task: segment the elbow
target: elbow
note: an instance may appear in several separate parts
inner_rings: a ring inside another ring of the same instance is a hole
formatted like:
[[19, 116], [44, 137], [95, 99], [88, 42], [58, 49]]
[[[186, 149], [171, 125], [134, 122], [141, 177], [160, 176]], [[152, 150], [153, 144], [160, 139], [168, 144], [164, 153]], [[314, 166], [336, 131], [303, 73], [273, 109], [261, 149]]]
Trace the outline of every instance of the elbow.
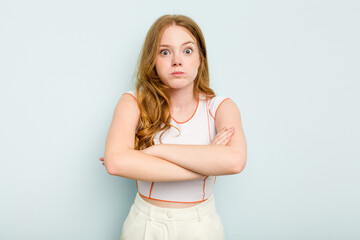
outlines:
[[112, 166], [107, 166], [106, 164], [106, 169], [108, 173], [108, 174], [113, 175], [118, 175], [116, 171], [116, 168]]
[[111, 154], [113, 155], [106, 156], [104, 157], [105, 167], [107, 171], [110, 175], [113, 175], [120, 176], [120, 175], [119, 169], [121, 169], [120, 165], [121, 161], [121, 155], [119, 154]]
[[232, 155], [232, 161], [231, 168], [230, 172], [233, 174], [237, 174], [241, 172], [242, 172], [245, 167], [247, 158], [246, 153], [243, 153], [239, 151], [238, 151]]
[[105, 164], [106, 169], [108, 173], [108, 174], [113, 175], [119, 175], [117, 174], [117, 170], [116, 165], [115, 167], [113, 163], [109, 164], [111, 163], [106, 163], [108, 164]]

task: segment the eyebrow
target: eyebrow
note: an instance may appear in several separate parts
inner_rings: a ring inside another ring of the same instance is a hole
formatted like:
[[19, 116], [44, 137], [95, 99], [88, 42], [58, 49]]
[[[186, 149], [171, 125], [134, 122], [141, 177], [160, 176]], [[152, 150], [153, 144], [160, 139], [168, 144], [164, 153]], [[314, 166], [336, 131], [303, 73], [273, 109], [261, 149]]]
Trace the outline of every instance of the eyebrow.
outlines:
[[[180, 45], [182, 46], [183, 45], [187, 45], [185, 44], [191, 43], [195, 45], [196, 44], [192, 41], [187, 41], [189, 42], [186, 42]], [[170, 45], [162, 44], [158, 47], [170, 47]]]

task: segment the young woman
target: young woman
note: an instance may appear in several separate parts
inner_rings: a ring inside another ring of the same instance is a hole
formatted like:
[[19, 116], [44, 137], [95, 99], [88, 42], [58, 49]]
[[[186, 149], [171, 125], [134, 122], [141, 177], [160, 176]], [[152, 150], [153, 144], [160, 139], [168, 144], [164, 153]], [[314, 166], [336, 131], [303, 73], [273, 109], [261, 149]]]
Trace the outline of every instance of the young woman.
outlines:
[[231, 99], [215, 95], [209, 84], [209, 75], [204, 37], [198, 25], [191, 18], [181, 15], [166, 15], [159, 18], [151, 27], [147, 34], [139, 63], [135, 90], [124, 93], [116, 105], [111, 125], [107, 136], [105, 148], [104, 164], [109, 174], [129, 178], [136, 180], [138, 193], [122, 228], [121, 239], [139, 240], [144, 239], [195, 239], [218, 240], [225, 239], [224, 228], [215, 206], [215, 200], [212, 192], [217, 176], [241, 173], [246, 163], [246, 141], [242, 127], [240, 113], [236, 105]]

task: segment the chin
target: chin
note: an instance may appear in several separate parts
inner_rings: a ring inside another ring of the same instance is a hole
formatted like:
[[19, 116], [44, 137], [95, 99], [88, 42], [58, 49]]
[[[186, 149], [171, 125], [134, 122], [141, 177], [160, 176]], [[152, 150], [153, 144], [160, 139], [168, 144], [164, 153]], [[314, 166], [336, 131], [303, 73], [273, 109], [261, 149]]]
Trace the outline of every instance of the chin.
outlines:
[[187, 85], [173, 84], [174, 85], [170, 85], [169, 87], [174, 90], [178, 90], [182, 89], [191, 88], [192, 90], [193, 86], [191, 85]]
[[185, 88], [185, 86], [173, 85], [169, 85], [170, 89], [176, 90], [180, 89]]
[[180, 78], [175, 78], [171, 79], [168, 79], [165, 81], [162, 82], [170, 88], [175, 90], [179, 89], [188, 88], [192, 88], [193, 86], [193, 81], [189, 80], [190, 79]]

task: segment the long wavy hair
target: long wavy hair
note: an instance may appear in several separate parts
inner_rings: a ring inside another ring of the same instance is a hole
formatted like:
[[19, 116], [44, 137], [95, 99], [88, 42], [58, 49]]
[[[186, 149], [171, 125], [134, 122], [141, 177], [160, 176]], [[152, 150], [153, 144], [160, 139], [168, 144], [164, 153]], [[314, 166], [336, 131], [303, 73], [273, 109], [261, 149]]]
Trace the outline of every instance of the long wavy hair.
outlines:
[[163, 131], [160, 137], [160, 142], [163, 133], [171, 127], [170, 104], [170, 100], [169, 87], [162, 83], [156, 71], [155, 66], [161, 37], [167, 26], [174, 25], [184, 27], [190, 32], [195, 39], [199, 50], [200, 60], [200, 65], [198, 69], [198, 73], [194, 81], [193, 91], [195, 99], [198, 99], [199, 93], [205, 94], [206, 98], [211, 98], [215, 96], [214, 92], [209, 86], [209, 74], [205, 41], [202, 33], [198, 25], [189, 17], [182, 15], [164, 15], [156, 20], [148, 31], [140, 56], [138, 64], [135, 87], [140, 115], [140, 124], [135, 136], [135, 149], [140, 150], [154, 145], [154, 137], [157, 132]]

